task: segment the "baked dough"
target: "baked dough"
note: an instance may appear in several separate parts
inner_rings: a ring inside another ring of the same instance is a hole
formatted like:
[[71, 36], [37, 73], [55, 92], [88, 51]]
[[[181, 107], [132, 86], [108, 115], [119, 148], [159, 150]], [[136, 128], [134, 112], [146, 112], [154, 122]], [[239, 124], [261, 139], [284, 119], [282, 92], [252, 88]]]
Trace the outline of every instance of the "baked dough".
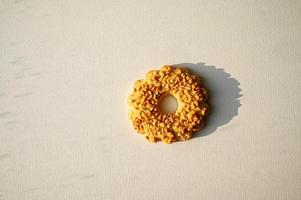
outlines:
[[[159, 70], [152, 70], [148, 72], [144, 80], [138, 80], [135, 82], [133, 91], [127, 100], [130, 107], [129, 117], [133, 124], [135, 130], [144, 136], [148, 141], [153, 142], [162, 141], [166, 143], [171, 143], [177, 141], [181, 141], [190, 139], [193, 133], [200, 130], [204, 125], [204, 121], [205, 117], [208, 113], [208, 105], [204, 102], [207, 98], [207, 90], [201, 86], [200, 78], [198, 76], [190, 74], [186, 68], [176, 67], [169, 65], [165, 65]], [[172, 95], [177, 99], [178, 105], [177, 111], [172, 113], [163, 113], [159, 110], [158, 105], [159, 101], [166, 95]]]

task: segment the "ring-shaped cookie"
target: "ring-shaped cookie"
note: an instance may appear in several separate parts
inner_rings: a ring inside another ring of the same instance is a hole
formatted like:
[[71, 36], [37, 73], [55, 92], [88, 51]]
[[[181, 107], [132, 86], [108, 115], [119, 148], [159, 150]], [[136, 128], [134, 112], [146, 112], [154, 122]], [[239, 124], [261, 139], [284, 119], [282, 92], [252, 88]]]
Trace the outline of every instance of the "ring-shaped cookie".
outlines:
[[[200, 130], [204, 125], [204, 121], [205, 117], [208, 113], [208, 106], [205, 102], [207, 98], [207, 90], [202, 87], [199, 76], [190, 74], [186, 68], [176, 67], [165, 65], [159, 70], [153, 70], [148, 72], [144, 80], [139, 80], [135, 82], [133, 91], [128, 100], [130, 107], [129, 117], [138, 133], [144, 135], [146, 139], [152, 142], [162, 141], [166, 143], [170, 143], [181, 140], [187, 140], [191, 138], [193, 133]], [[158, 105], [160, 101], [165, 95], [172, 95], [177, 99], [178, 105], [176, 112], [170, 113], [163, 113], [159, 110]]]

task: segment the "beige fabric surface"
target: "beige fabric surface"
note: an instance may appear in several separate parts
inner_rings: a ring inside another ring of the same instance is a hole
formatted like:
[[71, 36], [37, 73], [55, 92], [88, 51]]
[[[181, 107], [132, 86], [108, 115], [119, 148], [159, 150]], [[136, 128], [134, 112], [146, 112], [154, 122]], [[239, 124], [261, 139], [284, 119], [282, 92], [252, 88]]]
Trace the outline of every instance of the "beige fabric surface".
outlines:
[[[0, 0], [0, 199], [6, 200], [121, 199], [173, 200], [182, 199], [253, 199], [300, 199], [301, 195], [301, 105], [300, 81], [301, 75], [301, 1], [252, 0], [248, 1], [237, 1], [189, 0], [185, 1], [109, 0], [61, 0]], [[134, 80], [142, 78], [148, 70], [159, 68], [163, 64], [185, 65], [203, 77], [205, 85], [209, 88], [212, 111], [208, 118], [207, 127], [192, 140], [166, 145], [161, 143], [151, 144], [135, 133], [128, 118], [127, 98], [131, 91]]]

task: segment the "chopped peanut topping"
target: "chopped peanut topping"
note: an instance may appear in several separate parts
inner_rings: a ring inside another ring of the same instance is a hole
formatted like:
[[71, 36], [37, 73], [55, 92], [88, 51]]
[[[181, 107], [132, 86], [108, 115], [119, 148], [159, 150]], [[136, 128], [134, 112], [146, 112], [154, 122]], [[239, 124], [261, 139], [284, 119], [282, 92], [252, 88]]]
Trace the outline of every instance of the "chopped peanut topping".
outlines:
[[[131, 108], [129, 113], [129, 117], [138, 133], [144, 135], [147, 140], [151, 142], [155, 142], [162, 141], [169, 144], [170, 143], [181, 140], [187, 140], [191, 138], [193, 133], [201, 129], [204, 125], [204, 119], [208, 112], [208, 105], [204, 102], [207, 98], [207, 91], [201, 85], [200, 78], [195, 75], [191, 75], [187, 69], [183, 68], [176, 68], [169, 65], [165, 65], [159, 70], [152, 70], [148, 72], [144, 80], [139, 80], [135, 82], [133, 91], [127, 100]], [[171, 94], [177, 99], [179, 106], [176, 112], [172, 113], [161, 113], [158, 108], [158, 104], [161, 97], [168, 94]]]

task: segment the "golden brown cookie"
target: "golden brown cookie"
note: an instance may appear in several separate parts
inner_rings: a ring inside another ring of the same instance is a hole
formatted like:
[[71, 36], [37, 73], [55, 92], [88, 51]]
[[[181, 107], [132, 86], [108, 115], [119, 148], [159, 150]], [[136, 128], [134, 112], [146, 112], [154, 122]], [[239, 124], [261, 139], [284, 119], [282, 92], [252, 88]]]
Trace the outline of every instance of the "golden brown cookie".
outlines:
[[[169, 65], [165, 65], [159, 70], [153, 70], [148, 72], [144, 80], [139, 80], [135, 82], [133, 91], [128, 100], [130, 107], [129, 117], [138, 133], [144, 135], [146, 139], [152, 142], [162, 141], [166, 143], [170, 143], [181, 140], [187, 140], [191, 138], [193, 133], [201, 129], [204, 125], [204, 119], [208, 112], [208, 106], [205, 102], [207, 95], [207, 91], [202, 87], [198, 76], [190, 74], [187, 69], [178, 67], [177, 68]], [[164, 95], [172, 95], [177, 99], [178, 103], [177, 111], [172, 113], [162, 113], [158, 107], [158, 103]]]

